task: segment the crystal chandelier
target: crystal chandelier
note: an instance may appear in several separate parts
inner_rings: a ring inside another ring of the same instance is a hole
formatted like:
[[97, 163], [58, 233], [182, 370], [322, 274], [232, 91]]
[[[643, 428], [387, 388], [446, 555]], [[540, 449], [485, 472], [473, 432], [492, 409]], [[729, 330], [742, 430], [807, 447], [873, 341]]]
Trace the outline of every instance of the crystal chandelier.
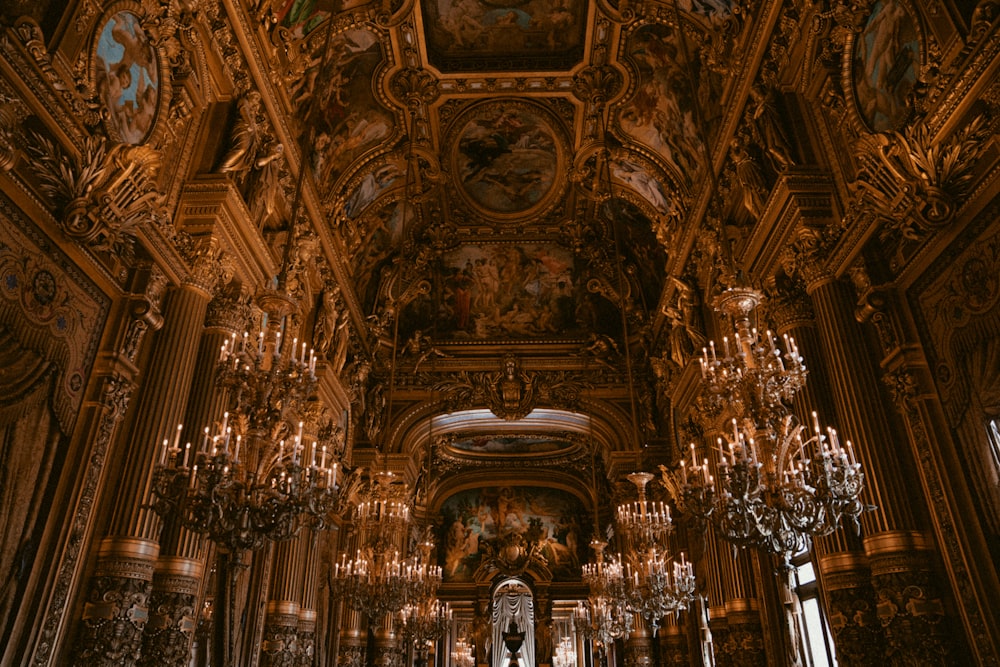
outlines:
[[273, 346], [265, 346], [263, 331], [253, 344], [246, 332], [241, 339], [234, 336], [223, 345], [218, 364], [217, 383], [228, 390], [233, 411], [225, 413], [217, 432], [205, 426], [201, 440], [193, 449], [190, 442], [180, 449], [181, 425], [172, 447], [164, 440], [152, 487], [153, 508], [160, 516], [174, 518], [188, 529], [204, 535], [230, 553], [260, 549], [265, 542], [291, 539], [303, 525], [325, 528], [337, 498], [337, 465], [327, 445], [303, 440], [303, 422], [299, 421], [295, 435], [286, 440], [274, 436], [288, 430], [293, 415], [299, 415], [316, 385], [314, 356], [297, 351], [297, 341], [283, 354], [279, 331]]
[[348, 559], [345, 553], [335, 565], [333, 585], [335, 594], [343, 598], [352, 609], [365, 612], [371, 618], [378, 618], [386, 614], [399, 612], [409, 604], [418, 606], [433, 598], [441, 581], [441, 568], [430, 563], [430, 551], [434, 546], [429, 540], [420, 544], [421, 553], [408, 557], [400, 553], [400, 543], [410, 535], [410, 508], [393, 488], [394, 473], [383, 471], [375, 474], [368, 497], [355, 507], [354, 520], [360, 545], [354, 558]]
[[475, 661], [472, 647], [464, 637], [456, 640], [454, 650], [451, 654], [451, 660], [455, 667], [474, 667]]
[[574, 667], [576, 664], [576, 653], [571, 638], [564, 635], [561, 639], [554, 652], [552, 662], [553, 667]]
[[627, 477], [636, 487], [640, 499], [618, 505], [616, 525], [625, 547], [625, 601], [629, 610], [642, 615], [652, 626], [655, 634], [660, 620], [667, 615], [685, 609], [693, 598], [695, 579], [692, 567], [681, 553], [681, 562], [674, 562], [670, 555], [667, 540], [673, 528], [669, 507], [662, 502], [646, 499], [646, 486], [653, 477], [651, 473], [637, 472]]
[[601, 650], [631, 632], [634, 626], [634, 618], [632, 612], [626, 608], [626, 590], [625, 569], [617, 553], [607, 557], [604, 552], [608, 544], [596, 537], [589, 543], [594, 553], [594, 561], [583, 565], [583, 581], [588, 585], [589, 593], [587, 602], [579, 602], [574, 613], [574, 621], [577, 632], [596, 643], [597, 647]]
[[418, 651], [421, 664], [426, 664], [428, 646], [445, 635], [452, 623], [452, 611], [448, 603], [432, 598], [405, 605], [398, 613], [398, 627], [405, 641], [415, 647]]
[[791, 557], [809, 547], [811, 537], [831, 533], [847, 518], [859, 529], [858, 517], [867, 507], [859, 500], [865, 481], [849, 440], [843, 445], [832, 427], [823, 432], [814, 411], [810, 430], [798, 422], [787, 404], [805, 384], [806, 370], [794, 339], [786, 336], [781, 347], [770, 331], [761, 332], [751, 326], [750, 315], [763, 297], [753, 288], [733, 287], [719, 296], [714, 306], [734, 320], [733, 338], [724, 337], [721, 352], [713, 341], [703, 350], [700, 362], [707, 408], [715, 413], [728, 408], [736, 415], [716, 442], [716, 456], [698, 458], [692, 442], [690, 461], [682, 459], [680, 487], [684, 508], [704, 524], [711, 522], [720, 537], [738, 546], [758, 548], [781, 556], [785, 567], [789, 567]]
[[152, 478], [151, 503], [154, 512], [208, 538], [217, 545], [213, 620], [212, 664], [229, 664], [235, 630], [231, 600], [244, 552], [261, 549], [266, 542], [292, 539], [305, 524], [317, 529], [326, 528], [337, 501], [337, 463], [327, 444], [303, 439], [303, 422], [299, 420], [293, 437], [293, 424], [304, 415], [307, 403], [316, 386], [315, 358], [293, 340], [289, 350], [282, 345], [280, 332], [272, 322], [270, 337], [263, 330], [256, 338], [232, 336], [221, 348], [217, 370], [216, 383], [226, 390], [230, 408], [213, 434], [212, 426], [203, 428], [201, 442], [180, 447], [181, 425], [172, 446], [165, 440]]

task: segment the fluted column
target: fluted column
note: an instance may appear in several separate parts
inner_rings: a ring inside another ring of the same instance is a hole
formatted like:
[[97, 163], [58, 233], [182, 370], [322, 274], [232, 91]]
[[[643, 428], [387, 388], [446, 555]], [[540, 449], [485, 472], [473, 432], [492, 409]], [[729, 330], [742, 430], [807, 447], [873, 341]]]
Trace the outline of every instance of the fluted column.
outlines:
[[[814, 554], [824, 605], [833, 633], [838, 662], [845, 667], [873, 666], [881, 661], [884, 641], [879, 621], [876, 615], [870, 571], [862, 542], [852, 526], [841, 526], [835, 533], [813, 539]], [[801, 423], [810, 424], [811, 412], [816, 411], [820, 423], [838, 428], [830, 390], [829, 376], [821, 354], [822, 348], [813, 309], [808, 296], [797, 284], [783, 280], [770, 286], [768, 305], [778, 336], [787, 335], [795, 340], [803, 354], [809, 375], [806, 384], [796, 395], [794, 401], [795, 414]]]
[[[864, 543], [876, 599], [876, 612], [884, 632], [884, 657], [895, 664], [942, 664], [922, 651], [921, 645], [947, 643], [941, 636], [940, 624], [927, 628], [931, 636], [917, 637], [914, 633], [912, 605], [928, 605], [922, 612], [936, 618], [943, 616], [940, 597], [933, 583], [932, 566], [933, 546], [928, 535], [920, 530], [915, 513], [922, 511], [916, 496], [908, 491], [905, 478], [906, 462], [900, 460], [900, 453], [908, 454], [907, 449], [896, 446], [901, 440], [890, 426], [866, 341], [854, 317], [854, 302], [848, 286], [826, 273], [817, 262], [804, 275], [817, 317], [821, 342], [829, 366], [837, 371], [831, 378], [831, 388], [843, 438], [852, 440], [866, 476], [865, 500], [877, 507], [861, 516], [865, 534]], [[912, 599], [913, 591], [920, 591], [919, 600]]]
[[341, 617], [341, 626], [339, 648], [337, 659], [337, 667], [353, 667], [366, 664], [367, 631], [364, 626], [361, 613], [344, 605]]
[[717, 657], [720, 653], [727, 655], [727, 664], [739, 667], [758, 667], [766, 664], [763, 631], [754, 582], [752, 553], [742, 549], [732, 553], [728, 548], [719, 556], [725, 592], [725, 615], [727, 622], [725, 642], [715, 642]]
[[163, 329], [159, 332], [149, 365], [145, 370], [138, 410], [128, 437], [129, 452], [117, 490], [115, 507], [107, 537], [101, 543], [77, 642], [77, 665], [135, 665], [141, 654], [143, 631], [148, 615], [148, 604], [159, 547], [160, 521], [148, 504], [154, 466], [161, 451], [161, 442], [174, 436], [177, 425], [182, 420], [195, 367], [198, 343], [215, 276], [209, 264], [167, 295]]
[[405, 653], [401, 646], [393, 625], [393, 618], [391, 614], [386, 614], [375, 624], [373, 649], [374, 653], [372, 664], [376, 667], [402, 667]]
[[[728, 636], [728, 622], [726, 608], [726, 593], [724, 585], [723, 560], [729, 557], [730, 545], [721, 544], [715, 533], [710, 530], [705, 535], [704, 541], [705, 545], [704, 553], [707, 575], [699, 578], [708, 581], [707, 591], [708, 625], [712, 642], [711, 647], [717, 667], [725, 667], [730, 664], [728, 656], [722, 649], [726, 644]], [[707, 656], [702, 657], [702, 667], [708, 667]]]
[[298, 581], [303, 547], [301, 537], [279, 543], [275, 547], [275, 562], [270, 597], [267, 607], [260, 663], [263, 667], [293, 667], [297, 661], [298, 643], [298, 620], [301, 606], [300, 602]]
[[692, 611], [681, 614], [668, 614], [658, 632], [657, 637], [659, 644], [660, 662], [663, 667], [682, 667], [690, 665], [687, 627]]
[[[144, 667], [183, 667], [188, 664], [197, 621], [198, 597], [202, 589], [208, 548], [204, 538], [188, 530], [169, 517], [165, 521], [160, 540], [160, 554], [154, 571], [153, 588], [149, 601], [150, 616], [144, 634], [143, 656], [140, 663]], [[199, 345], [196, 363], [197, 372], [192, 382], [183, 421], [184, 429], [182, 441], [197, 443], [202, 428], [221, 420], [226, 404], [226, 392], [215, 385], [216, 369], [220, 349], [226, 339], [244, 328], [248, 314], [245, 299], [222, 295], [215, 298], [208, 305], [204, 329]]]
[[299, 582], [301, 603], [298, 615], [298, 642], [297, 663], [298, 667], [312, 667], [315, 658], [316, 646], [318, 595], [320, 572], [321, 533], [306, 528], [299, 537], [302, 553]]
[[652, 663], [652, 636], [644, 618], [636, 613], [634, 628], [625, 641], [625, 657], [624, 661], [625, 667], [650, 667]]

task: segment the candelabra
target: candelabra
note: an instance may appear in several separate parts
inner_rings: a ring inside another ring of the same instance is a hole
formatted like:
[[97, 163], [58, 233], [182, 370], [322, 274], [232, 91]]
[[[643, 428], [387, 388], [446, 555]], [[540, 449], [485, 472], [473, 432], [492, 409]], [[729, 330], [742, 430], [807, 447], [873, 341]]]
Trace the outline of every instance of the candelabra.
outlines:
[[652, 626], [655, 633], [662, 618], [668, 614], [677, 612], [687, 607], [693, 596], [695, 581], [692, 567], [681, 553], [681, 562], [674, 562], [669, 553], [667, 540], [673, 528], [669, 507], [665, 503], [646, 499], [646, 486], [653, 477], [651, 473], [631, 473], [628, 478], [636, 487], [640, 499], [618, 505], [616, 526], [625, 548], [624, 569], [625, 601], [629, 610], [642, 615]]
[[441, 581], [441, 567], [430, 564], [431, 542], [425, 541], [420, 544], [421, 553], [408, 557], [400, 553], [399, 544], [409, 535], [410, 519], [409, 505], [393, 496], [393, 473], [384, 471], [376, 474], [367, 499], [358, 504], [353, 515], [360, 545], [354, 558], [348, 559], [345, 553], [334, 568], [334, 592], [345, 600], [351, 608], [364, 612], [371, 618], [378, 618], [385, 614], [400, 612], [407, 604], [419, 605], [432, 599]]
[[305, 524], [318, 529], [325, 528], [337, 500], [337, 464], [327, 446], [303, 439], [303, 423], [299, 420], [295, 436], [291, 436], [292, 417], [303, 414], [305, 404], [316, 387], [314, 358], [293, 340], [290, 351], [282, 349], [280, 332], [267, 342], [263, 331], [253, 340], [247, 332], [241, 337], [232, 336], [221, 348], [217, 370], [217, 385], [226, 390], [232, 411], [225, 413], [217, 431], [205, 426], [200, 441], [179, 446], [183, 427], [179, 426], [172, 447], [164, 440], [152, 484], [152, 507], [156, 513], [206, 537], [217, 545], [214, 662], [228, 665], [231, 636], [231, 596], [243, 552], [261, 548], [266, 542], [292, 539]]
[[596, 537], [589, 543], [594, 553], [594, 561], [583, 565], [583, 581], [588, 585], [589, 593], [587, 602], [578, 603], [574, 615], [574, 621], [577, 632], [594, 641], [598, 648], [602, 649], [631, 632], [634, 626], [633, 613], [627, 609], [627, 590], [624, 566], [619, 555], [613, 553], [609, 558], [605, 553], [608, 544]]
[[[787, 569], [792, 556], [808, 547], [811, 537], [831, 533], [846, 517], [859, 527], [858, 518], [867, 507], [860, 501], [864, 477], [849, 440], [842, 446], [835, 429], [821, 429], [815, 411], [811, 431], [797, 421], [786, 404], [805, 385], [806, 369], [794, 339], [784, 336], [784, 353], [771, 332], [752, 329], [749, 316], [763, 298], [756, 290], [741, 287], [727, 290], [716, 300], [716, 308], [734, 319], [734, 337], [724, 337], [721, 359], [713, 341], [702, 353], [701, 366], [707, 409], [716, 413], [728, 406], [732, 411], [731, 429], [716, 440], [716, 456], [698, 458], [692, 442], [690, 462], [682, 459], [680, 487], [684, 508], [703, 524], [712, 523], [720, 537], [734, 544], [758, 548], [778, 555]], [[710, 470], [714, 463], [719, 479]]]

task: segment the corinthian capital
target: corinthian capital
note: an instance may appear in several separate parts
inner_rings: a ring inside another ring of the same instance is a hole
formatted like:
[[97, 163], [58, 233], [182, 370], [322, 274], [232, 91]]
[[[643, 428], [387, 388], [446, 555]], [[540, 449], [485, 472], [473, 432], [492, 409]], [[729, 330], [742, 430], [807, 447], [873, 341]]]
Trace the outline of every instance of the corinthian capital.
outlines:
[[217, 239], [212, 238], [196, 245], [189, 257], [189, 271], [183, 282], [186, 285], [200, 289], [209, 294], [213, 293], [217, 285], [228, 283], [232, 278], [233, 273], [232, 262], [223, 251]]
[[836, 240], [834, 235], [829, 232], [827, 228], [816, 228], [803, 226], [795, 234], [792, 241], [783, 254], [781, 262], [786, 275], [802, 280], [808, 290], [818, 283], [833, 278], [833, 273], [826, 264], [827, 257]]

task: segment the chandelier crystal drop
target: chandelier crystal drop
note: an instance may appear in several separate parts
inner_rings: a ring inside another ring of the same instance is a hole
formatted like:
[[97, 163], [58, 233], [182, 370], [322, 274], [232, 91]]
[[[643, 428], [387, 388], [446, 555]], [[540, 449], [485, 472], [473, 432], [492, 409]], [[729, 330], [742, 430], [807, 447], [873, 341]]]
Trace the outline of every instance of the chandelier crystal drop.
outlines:
[[750, 315], [763, 298], [755, 289], [740, 287], [727, 290], [716, 300], [716, 308], [734, 320], [734, 338], [725, 337], [720, 351], [713, 341], [702, 353], [701, 366], [707, 409], [718, 413], [727, 408], [735, 416], [715, 443], [713, 455], [699, 457], [692, 442], [690, 457], [681, 461], [680, 486], [684, 509], [705, 525], [711, 523], [720, 537], [740, 547], [754, 547], [780, 556], [787, 568], [792, 556], [808, 548], [812, 537], [831, 533], [846, 519], [859, 528], [859, 515], [868, 508], [859, 500], [865, 481], [849, 440], [842, 444], [834, 428], [822, 429], [814, 411], [810, 429], [799, 423], [787, 405], [805, 383], [806, 369], [794, 339], [784, 336], [783, 347], [770, 331], [761, 332], [751, 326]]

